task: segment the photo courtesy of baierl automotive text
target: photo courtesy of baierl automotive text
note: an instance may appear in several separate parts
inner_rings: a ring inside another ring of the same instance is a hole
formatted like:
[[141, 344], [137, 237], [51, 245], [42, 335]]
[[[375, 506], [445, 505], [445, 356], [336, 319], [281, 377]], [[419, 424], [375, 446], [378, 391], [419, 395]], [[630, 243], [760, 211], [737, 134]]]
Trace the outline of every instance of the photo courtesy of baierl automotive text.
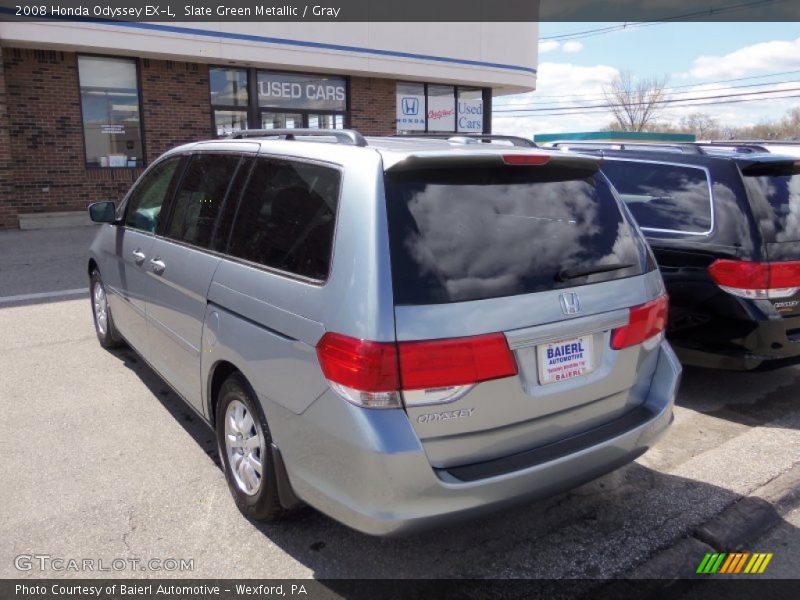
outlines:
[[0, 598], [48, 600], [181, 597], [209, 599], [536, 598], [605, 599], [798, 598], [800, 588], [800, 5], [779, 0], [624, 0], [587, 2], [458, 0], [265, 4], [254, 0], [196, 0], [189, 2], [0, 1], [0, 400], [6, 410], [0, 429]]

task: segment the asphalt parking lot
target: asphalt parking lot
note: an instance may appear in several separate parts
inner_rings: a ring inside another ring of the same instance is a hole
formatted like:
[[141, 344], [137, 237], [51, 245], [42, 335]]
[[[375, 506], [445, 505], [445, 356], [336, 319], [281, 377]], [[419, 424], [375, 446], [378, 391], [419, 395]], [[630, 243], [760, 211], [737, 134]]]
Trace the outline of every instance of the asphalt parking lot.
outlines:
[[[657, 446], [633, 464], [565, 494], [513, 508], [484, 519], [400, 539], [378, 539], [358, 534], [309, 508], [274, 525], [249, 522], [235, 509], [217, 460], [213, 435], [132, 351], [104, 352], [96, 341], [87, 298], [74, 291], [87, 285], [84, 264], [92, 228], [45, 232], [0, 232], [0, 398], [5, 414], [0, 425], [0, 577], [97, 576], [91, 572], [18, 571], [14, 558], [25, 553], [109, 561], [121, 557], [194, 559], [193, 572], [120, 571], [104, 575], [283, 578], [396, 577], [443, 578], [607, 578], [630, 573], [671, 548], [685, 548], [686, 574], [702, 560], [705, 542], [694, 536], [698, 528], [743, 499], [770, 503], [764, 487], [784, 476], [800, 461], [800, 366], [767, 373], [734, 373], [686, 369], [673, 427]], [[746, 550], [775, 553], [766, 576], [796, 576], [800, 535], [797, 505], [776, 507], [777, 521]]]

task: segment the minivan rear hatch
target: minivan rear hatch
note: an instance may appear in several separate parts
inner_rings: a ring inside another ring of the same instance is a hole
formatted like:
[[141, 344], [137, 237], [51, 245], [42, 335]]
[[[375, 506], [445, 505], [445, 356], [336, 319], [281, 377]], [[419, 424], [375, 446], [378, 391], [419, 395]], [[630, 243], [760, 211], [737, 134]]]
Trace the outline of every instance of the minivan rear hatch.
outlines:
[[800, 162], [796, 158], [773, 155], [761, 155], [737, 160], [744, 179], [752, 209], [764, 240], [767, 260], [770, 264], [770, 288], [774, 288], [770, 298], [780, 314], [785, 317], [800, 316]]
[[[423, 392], [404, 392], [405, 407], [434, 467], [445, 467], [492, 459], [553, 442], [621, 417], [641, 402], [650, 379], [640, 380], [641, 346], [612, 350], [610, 343], [612, 331], [629, 323], [629, 307], [650, 301], [661, 292], [661, 283], [646, 244], [614, 196], [594, 157], [524, 153], [465, 155], [454, 152], [446, 156], [412, 156], [386, 169], [385, 180], [396, 328], [402, 373], [407, 355], [433, 384]], [[453, 390], [435, 385], [438, 363], [451, 371], [466, 364], [476, 383]], [[499, 339], [517, 369], [509, 374], [506, 360], [494, 353]], [[424, 356], [437, 358], [424, 365]]]

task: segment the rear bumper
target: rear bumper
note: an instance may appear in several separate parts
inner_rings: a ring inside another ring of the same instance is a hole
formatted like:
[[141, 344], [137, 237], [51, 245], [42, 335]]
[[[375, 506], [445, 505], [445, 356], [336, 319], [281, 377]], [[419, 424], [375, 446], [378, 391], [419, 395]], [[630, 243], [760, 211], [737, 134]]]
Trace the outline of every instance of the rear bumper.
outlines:
[[538, 455], [523, 468], [512, 470], [500, 468], [495, 471], [477, 470], [478, 477], [458, 479], [459, 469], [437, 470], [432, 468], [406, 414], [401, 410], [372, 411], [357, 408], [333, 396], [322, 395], [302, 417], [302, 424], [289, 422], [282, 428], [274, 428], [276, 441], [283, 452], [291, 485], [299, 497], [309, 504], [349, 526], [366, 533], [377, 535], [399, 534], [480, 514], [513, 503], [554, 494], [595, 478], [630, 462], [650, 448], [672, 421], [672, 410], [681, 372], [680, 364], [668, 344], [663, 341], [649, 393], [643, 405], [645, 417], [629, 422], [629, 428], [606, 429], [606, 435], [586, 435], [586, 444], [563, 447], [564, 451]]
[[682, 364], [701, 367], [735, 370], [766, 370], [800, 363], [800, 330], [797, 323], [793, 324], [784, 320], [759, 320], [745, 321], [717, 319], [710, 324], [692, 332], [691, 337], [670, 336], [670, 340]]

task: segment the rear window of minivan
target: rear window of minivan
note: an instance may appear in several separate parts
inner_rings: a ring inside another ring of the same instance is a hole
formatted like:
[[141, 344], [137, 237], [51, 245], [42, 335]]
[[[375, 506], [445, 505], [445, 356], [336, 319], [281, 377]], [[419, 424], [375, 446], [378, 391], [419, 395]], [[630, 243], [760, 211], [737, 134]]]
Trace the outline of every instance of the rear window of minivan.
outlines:
[[[396, 304], [411, 305], [458, 302], [531, 293], [638, 275], [643, 272], [642, 258], [645, 254], [638, 234], [623, 215], [603, 175], [568, 168], [515, 166], [423, 169], [386, 173], [387, 206], [394, 296]], [[576, 277], [576, 271], [606, 265], [605, 272]]]

